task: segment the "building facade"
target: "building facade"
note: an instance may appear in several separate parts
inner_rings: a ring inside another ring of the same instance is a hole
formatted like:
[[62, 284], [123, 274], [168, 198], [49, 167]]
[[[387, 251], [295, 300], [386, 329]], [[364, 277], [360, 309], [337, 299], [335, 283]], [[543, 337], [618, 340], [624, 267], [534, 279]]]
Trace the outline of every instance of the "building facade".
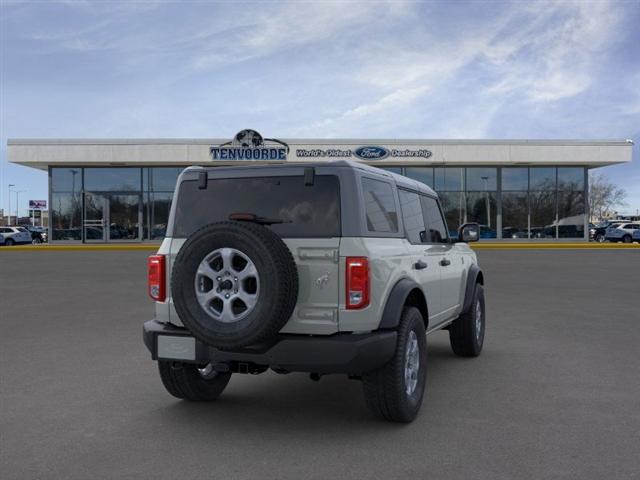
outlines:
[[464, 222], [479, 222], [483, 240], [533, 240], [541, 241], [588, 240], [588, 169], [631, 161], [633, 143], [629, 140], [585, 141], [559, 140], [420, 140], [358, 139], [264, 139], [255, 131], [242, 131], [234, 139], [90, 140], [55, 140], [31, 139], [9, 140], [8, 150], [10, 162], [47, 171], [49, 176], [49, 234], [53, 242], [127, 242], [158, 241], [163, 238], [176, 179], [182, 169], [191, 165], [215, 166], [244, 164], [248, 162], [271, 163], [294, 162], [298, 163], [350, 159], [376, 166], [419, 180], [437, 190], [451, 233]]

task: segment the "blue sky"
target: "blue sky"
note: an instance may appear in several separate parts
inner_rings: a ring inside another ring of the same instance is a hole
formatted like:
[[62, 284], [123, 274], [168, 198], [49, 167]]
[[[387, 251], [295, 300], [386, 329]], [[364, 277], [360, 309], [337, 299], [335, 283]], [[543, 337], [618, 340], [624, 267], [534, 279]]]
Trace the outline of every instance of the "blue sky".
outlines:
[[634, 138], [634, 163], [605, 169], [608, 177], [628, 190], [628, 213], [640, 207], [640, 1], [562, 2], [332, 2], [265, 2], [28, 1], [1, 1], [1, 30], [0, 206], [8, 207], [7, 183], [21, 190], [21, 212], [26, 210], [26, 199], [46, 198], [46, 173], [6, 163], [6, 138], [43, 137], [228, 137], [248, 126], [272, 137], [521, 138]]

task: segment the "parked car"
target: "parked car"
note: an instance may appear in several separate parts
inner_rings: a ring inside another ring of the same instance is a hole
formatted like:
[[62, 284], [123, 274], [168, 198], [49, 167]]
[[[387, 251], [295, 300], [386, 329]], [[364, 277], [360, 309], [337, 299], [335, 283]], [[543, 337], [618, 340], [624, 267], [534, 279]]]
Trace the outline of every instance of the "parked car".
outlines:
[[632, 240], [640, 242], [640, 229], [636, 229], [633, 233], [632, 236]]
[[596, 225], [590, 229], [590, 238], [597, 242], [601, 243], [605, 241], [606, 233], [608, 227], [614, 227], [629, 221], [624, 220], [610, 220], [608, 221], [602, 222]]
[[0, 245], [4, 245], [5, 244], [4, 235], [0, 233]]
[[451, 241], [436, 192], [420, 182], [373, 167], [347, 161], [305, 164], [218, 168], [188, 167], [179, 177], [165, 237], [157, 253], [148, 258], [148, 294], [155, 303], [155, 319], [144, 323], [143, 340], [157, 364], [163, 385], [173, 397], [195, 401], [213, 401], [223, 392], [232, 374], [260, 374], [270, 369], [277, 373], [308, 372], [314, 381], [326, 374], [340, 373], [362, 382], [366, 404], [373, 414], [390, 421], [409, 422], [416, 417], [423, 399], [426, 382], [427, 340], [434, 331], [447, 329], [452, 350], [457, 356], [474, 357], [481, 353], [485, 332], [484, 280], [474, 251], [465, 243], [480, 239], [479, 224], [463, 224], [457, 231], [460, 242]]
[[48, 239], [48, 233], [45, 228], [29, 225], [22, 225], [22, 227], [26, 229], [31, 235], [32, 243], [35, 244], [47, 243]]
[[22, 244], [28, 244], [32, 242], [31, 235], [25, 228], [18, 226], [7, 226], [5, 227], [0, 227], [0, 234], [2, 234], [4, 238], [4, 244], [7, 246]]
[[625, 243], [631, 243], [634, 232], [640, 229], [640, 223], [625, 223], [607, 228], [605, 238], [608, 241], [621, 241]]

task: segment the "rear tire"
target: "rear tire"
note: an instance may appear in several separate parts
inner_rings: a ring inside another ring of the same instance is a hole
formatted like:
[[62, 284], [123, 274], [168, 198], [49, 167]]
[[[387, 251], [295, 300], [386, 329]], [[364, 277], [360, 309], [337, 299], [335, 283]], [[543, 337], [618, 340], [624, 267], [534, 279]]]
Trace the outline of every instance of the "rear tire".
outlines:
[[623, 243], [631, 243], [632, 241], [631, 235], [626, 234], [622, 239]]
[[402, 312], [398, 332], [396, 352], [393, 358], [385, 365], [379, 369], [363, 375], [363, 387], [366, 404], [370, 411], [375, 415], [389, 421], [408, 423], [414, 420], [418, 413], [422, 403], [426, 381], [427, 351], [425, 328], [423, 318], [419, 310], [414, 307], [405, 307]]
[[211, 401], [217, 399], [224, 390], [230, 379], [232, 373], [220, 373], [206, 370], [211, 367], [206, 367], [202, 373], [196, 365], [170, 361], [158, 361], [159, 372], [163, 384], [167, 391], [174, 397], [191, 401]]
[[485, 332], [485, 304], [483, 286], [479, 284], [476, 284], [471, 305], [468, 311], [464, 313], [450, 325], [449, 333], [451, 348], [456, 355], [466, 357], [475, 357], [479, 355], [482, 350]]

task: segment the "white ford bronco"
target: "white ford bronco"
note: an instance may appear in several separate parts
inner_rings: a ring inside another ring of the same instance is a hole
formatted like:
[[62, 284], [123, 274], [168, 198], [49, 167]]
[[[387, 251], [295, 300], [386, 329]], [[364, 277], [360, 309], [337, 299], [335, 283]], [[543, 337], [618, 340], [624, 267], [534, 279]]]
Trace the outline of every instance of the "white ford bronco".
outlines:
[[366, 403], [373, 413], [390, 421], [409, 422], [416, 417], [423, 399], [427, 362], [427, 334], [446, 328], [454, 354], [475, 357], [481, 352], [485, 331], [484, 277], [467, 242], [479, 239], [478, 224], [464, 224], [458, 231], [458, 241], [451, 240], [436, 193], [422, 183], [373, 167], [348, 161], [318, 163], [187, 168], [178, 178], [165, 240], [148, 262], [148, 293], [155, 302], [155, 319], [144, 323], [144, 342], [159, 366], [161, 380], [170, 394], [181, 399], [200, 401], [214, 400], [222, 393], [233, 373], [258, 374], [270, 369], [276, 373], [308, 372], [315, 381], [325, 374], [342, 373], [362, 381]]

